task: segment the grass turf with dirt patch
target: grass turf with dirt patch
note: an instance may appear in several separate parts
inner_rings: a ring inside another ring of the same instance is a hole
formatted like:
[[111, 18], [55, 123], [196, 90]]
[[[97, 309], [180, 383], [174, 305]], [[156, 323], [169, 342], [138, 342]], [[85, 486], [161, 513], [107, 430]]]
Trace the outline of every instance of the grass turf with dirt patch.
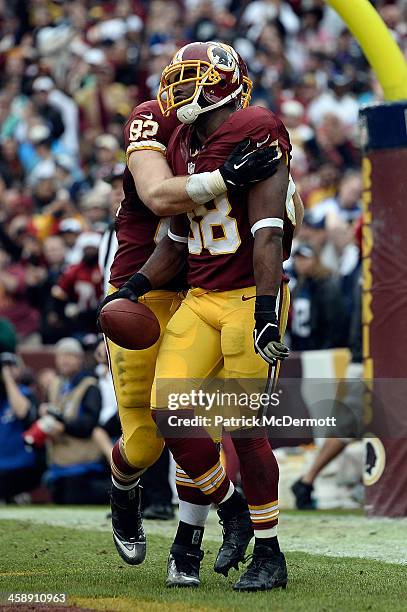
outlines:
[[[88, 529], [76, 529], [31, 523], [19, 520], [2, 520], [0, 524], [0, 592], [18, 592], [67, 593], [68, 603], [85, 609], [148, 612], [168, 610], [178, 612], [193, 610], [227, 610], [246, 611], [251, 605], [258, 611], [268, 610], [294, 612], [313, 610], [320, 612], [326, 611], [405, 610], [407, 583], [407, 566], [368, 559], [328, 556], [291, 551], [286, 554], [289, 571], [289, 583], [286, 591], [279, 590], [254, 594], [233, 592], [232, 587], [239, 574], [231, 570], [228, 580], [215, 574], [212, 569], [218, 545], [214, 540], [204, 543], [205, 557], [202, 569], [202, 586], [198, 589], [168, 589], [164, 587], [166, 561], [171, 539], [163, 535], [149, 535], [147, 559], [143, 565], [133, 568], [123, 563], [115, 552], [110, 533]], [[387, 546], [385, 537], [379, 545]], [[305, 515], [303, 529], [307, 528]]]

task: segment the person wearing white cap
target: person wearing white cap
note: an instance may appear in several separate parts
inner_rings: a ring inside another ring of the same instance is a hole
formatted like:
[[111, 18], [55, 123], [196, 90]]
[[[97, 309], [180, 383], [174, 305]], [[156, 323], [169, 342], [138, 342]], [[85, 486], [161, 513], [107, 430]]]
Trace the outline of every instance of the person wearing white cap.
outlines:
[[32, 85], [32, 94], [31, 98], [36, 112], [43, 120], [50, 130], [50, 138], [52, 142], [60, 138], [64, 132], [65, 127], [60, 110], [52, 103], [49, 98], [50, 92], [54, 86], [52, 79], [48, 77], [40, 77], [35, 79]]
[[121, 83], [114, 81], [114, 69], [103, 51], [97, 48], [93, 48], [86, 50], [83, 56], [83, 60], [88, 66], [88, 72], [91, 77], [75, 94], [75, 100], [81, 110], [84, 130], [90, 130], [93, 138], [97, 134], [106, 131], [111, 121], [118, 111], [118, 109], [123, 109], [123, 114], [127, 114], [130, 109], [128, 92], [126, 87]]
[[77, 156], [79, 149], [79, 141], [78, 137], [79, 131], [79, 115], [77, 105], [72, 98], [56, 88], [53, 80], [49, 77], [39, 77], [34, 80], [32, 87], [33, 93], [39, 93], [46, 100], [48, 104], [59, 112], [61, 117], [64, 128], [61, 138], [61, 143], [66, 153], [73, 156]]
[[[48, 391], [47, 403], [42, 404], [40, 408], [41, 420], [47, 427], [47, 443], [49, 460], [48, 483], [54, 503], [63, 504], [102, 504], [108, 501], [108, 481], [104, 473], [101, 452], [92, 438], [92, 432], [98, 423], [101, 406], [101, 394], [97, 384], [97, 379], [84, 369], [84, 351], [80, 342], [73, 337], [64, 337], [55, 346], [55, 356], [57, 375], [53, 380]], [[49, 420], [44, 423], [44, 416]]]

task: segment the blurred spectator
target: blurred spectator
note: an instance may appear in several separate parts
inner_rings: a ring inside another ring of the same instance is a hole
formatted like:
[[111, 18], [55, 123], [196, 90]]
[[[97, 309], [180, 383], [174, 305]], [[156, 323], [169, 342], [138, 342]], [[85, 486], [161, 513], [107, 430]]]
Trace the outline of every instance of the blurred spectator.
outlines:
[[51, 132], [49, 127], [44, 124], [37, 124], [28, 131], [28, 138], [34, 150], [34, 155], [30, 148], [25, 155], [30, 159], [31, 168], [27, 175], [27, 181], [29, 185], [34, 186], [40, 179], [49, 179], [53, 177], [56, 169], [54, 157], [51, 147]]
[[76, 264], [77, 257], [77, 253], [75, 250], [75, 245], [83, 229], [83, 226], [80, 220], [76, 218], [65, 218], [60, 222], [59, 227], [59, 233], [64, 241], [66, 252], [66, 261], [71, 264], [75, 262]]
[[81, 198], [79, 207], [86, 225], [88, 229], [103, 233], [108, 225], [110, 218], [110, 196], [111, 188], [105, 181], [98, 181], [94, 187]]
[[80, 108], [82, 129], [86, 131], [92, 138], [97, 132], [105, 131], [117, 111], [120, 110], [124, 116], [131, 111], [125, 86], [123, 84], [115, 82], [114, 77], [115, 73], [114, 68], [108, 61], [104, 52], [100, 49], [94, 48], [86, 52], [84, 58], [90, 68], [90, 73], [89, 78], [83, 87], [76, 92], [75, 99]]
[[50, 132], [50, 138], [52, 142], [59, 139], [64, 132], [65, 128], [60, 110], [51, 101], [53, 97], [49, 94], [54, 87], [53, 81], [48, 77], [40, 77], [35, 79], [32, 86], [32, 93], [31, 100], [34, 106], [34, 110], [43, 120], [48, 127]]
[[0, 316], [9, 320], [14, 326], [17, 332], [18, 340], [25, 343], [36, 340], [38, 336], [39, 322], [39, 314], [37, 310], [31, 306], [28, 297], [25, 270], [25, 266], [21, 263], [12, 263], [10, 255], [4, 250], [0, 249]]
[[347, 322], [340, 284], [330, 271], [322, 265], [314, 248], [310, 244], [300, 243], [293, 251], [294, 272], [296, 282], [292, 292], [291, 305], [291, 325], [290, 329], [291, 347], [294, 351], [313, 350], [347, 346]]
[[315, 170], [323, 163], [329, 161], [342, 171], [357, 167], [360, 163], [360, 153], [353, 142], [350, 134], [342, 120], [337, 116], [333, 114], [327, 113], [316, 128], [315, 135], [304, 143], [305, 150], [308, 156], [308, 162], [311, 170]]
[[23, 492], [29, 492], [39, 484], [42, 472], [35, 450], [25, 446], [22, 434], [36, 418], [36, 400], [32, 391], [27, 386], [20, 383], [19, 378], [22, 372], [20, 360], [12, 353], [0, 353], [0, 501], [11, 502], [15, 496]]
[[40, 405], [41, 417], [52, 416], [52, 424], [47, 426], [47, 442], [49, 454], [49, 467], [47, 478], [53, 501], [60, 504], [102, 504], [108, 501], [108, 480], [104, 475], [101, 452], [92, 438], [92, 432], [98, 423], [101, 407], [101, 395], [95, 378], [83, 370], [84, 352], [79, 342], [72, 338], [65, 338], [56, 343], [56, 362], [57, 376], [51, 383], [48, 396], [48, 402]]
[[111, 175], [114, 167], [117, 162], [117, 155], [119, 151], [119, 144], [116, 138], [109, 134], [102, 134], [95, 139], [95, 159], [90, 168], [90, 175], [92, 178], [93, 182]]
[[55, 87], [54, 82], [48, 77], [38, 77], [33, 84], [33, 91], [39, 91], [44, 90], [48, 93], [47, 100], [50, 106], [59, 112], [64, 128], [62, 135], [60, 137], [60, 142], [64, 150], [68, 155], [77, 156], [79, 152], [79, 112], [76, 104], [71, 97]]
[[281, 105], [281, 117], [289, 133], [292, 147], [291, 173], [295, 179], [299, 178], [307, 172], [308, 166], [306, 156], [304, 149], [304, 143], [313, 137], [313, 131], [310, 126], [306, 125], [304, 121], [304, 108], [302, 104], [295, 100], [288, 100]]
[[93, 233], [86, 233], [81, 235], [79, 240], [80, 244], [75, 246], [81, 258], [79, 263], [67, 267], [51, 290], [51, 295], [55, 298], [54, 305], [56, 315], [60, 318], [64, 319], [73, 336], [80, 338], [87, 334], [96, 332], [96, 311], [98, 303], [102, 295], [101, 275], [98, 264], [98, 251], [100, 240], [100, 235]]
[[356, 171], [348, 171], [343, 177], [340, 183], [337, 197], [325, 199], [313, 207], [313, 214], [316, 219], [320, 219], [324, 218], [327, 226], [332, 227], [337, 226], [341, 221], [347, 223], [353, 222], [360, 217], [361, 213], [362, 180], [360, 172]]
[[44, 265], [34, 266], [27, 270], [26, 279], [28, 287], [28, 297], [32, 305], [39, 310], [41, 319], [40, 328], [41, 339], [44, 344], [52, 344], [61, 338], [66, 334], [66, 324], [63, 318], [58, 317], [57, 309], [54, 308], [54, 299], [51, 293], [52, 288], [57, 282], [63, 271], [65, 264], [65, 246], [64, 242], [60, 236], [50, 236], [43, 242], [43, 249]]

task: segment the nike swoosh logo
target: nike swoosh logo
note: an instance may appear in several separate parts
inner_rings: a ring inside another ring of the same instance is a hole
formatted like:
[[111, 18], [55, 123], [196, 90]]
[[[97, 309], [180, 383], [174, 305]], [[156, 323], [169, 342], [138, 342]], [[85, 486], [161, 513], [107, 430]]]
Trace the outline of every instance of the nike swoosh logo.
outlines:
[[267, 143], [270, 137], [270, 134], [268, 134], [268, 135], [264, 141], [259, 142], [258, 141], [256, 145], [257, 147], [258, 148]]
[[248, 301], [252, 299], [255, 299], [256, 296], [249, 296], [247, 297], [243, 295], [242, 298], [241, 296], [242, 301]]
[[247, 159], [245, 160], [239, 164], [234, 164], [234, 169], [236, 170], [243, 166], [248, 160]]
[[149, 115], [145, 114], [140, 114], [140, 116], [148, 120], [151, 120], [153, 117], [152, 113], [148, 114]]
[[136, 556], [136, 548], [135, 543], [130, 543], [124, 544], [113, 532], [113, 536], [116, 542], [127, 557], [131, 558], [135, 558]]

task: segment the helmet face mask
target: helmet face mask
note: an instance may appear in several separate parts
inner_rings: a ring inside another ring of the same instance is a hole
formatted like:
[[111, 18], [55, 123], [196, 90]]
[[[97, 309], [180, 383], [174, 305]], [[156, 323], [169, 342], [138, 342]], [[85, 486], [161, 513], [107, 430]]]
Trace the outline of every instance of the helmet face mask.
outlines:
[[[247, 75], [247, 69], [243, 61], [232, 47], [222, 43], [214, 42], [206, 43], [192, 43], [180, 49], [175, 55], [170, 65], [165, 68], [162, 74], [157, 100], [164, 116], [168, 116], [175, 110], [180, 121], [184, 123], [192, 123], [201, 114], [229, 103], [233, 100], [237, 100], [240, 107], [247, 107], [251, 92], [251, 82]], [[245, 70], [242, 70], [242, 63]]]

